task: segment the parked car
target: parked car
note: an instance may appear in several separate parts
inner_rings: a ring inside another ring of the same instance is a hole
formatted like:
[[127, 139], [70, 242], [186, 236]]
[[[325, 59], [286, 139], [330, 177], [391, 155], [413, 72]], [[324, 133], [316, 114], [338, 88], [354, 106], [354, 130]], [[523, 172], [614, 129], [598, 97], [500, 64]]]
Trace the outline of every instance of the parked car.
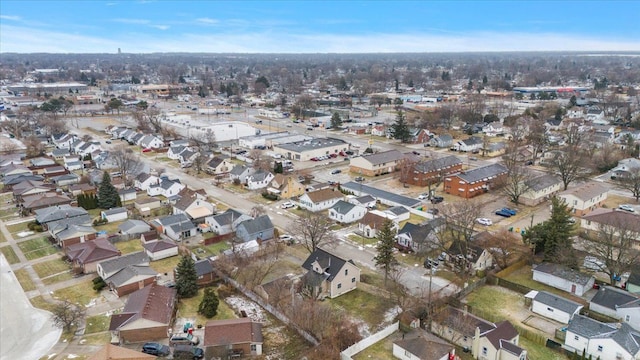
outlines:
[[106, 144], [110, 144], [113, 143], [109, 140], [106, 140], [105, 142]]
[[198, 336], [195, 336], [191, 334], [175, 334], [170, 338], [169, 342], [170, 346], [183, 345], [198, 345], [200, 341]]
[[618, 206], [619, 209], [622, 210], [630, 212], [635, 212], [635, 210], [631, 205], [623, 204]]
[[204, 358], [204, 353], [203, 349], [190, 345], [176, 345], [173, 355], [175, 359], [186, 359], [191, 356], [193, 356], [193, 359], [196, 360]]
[[169, 355], [170, 351], [169, 347], [168, 346], [153, 342], [149, 342], [144, 344], [142, 348], [142, 352], [148, 354], [158, 356], [165, 356]]
[[431, 202], [432, 204], [436, 204], [440, 203], [444, 201], [444, 198], [440, 196], [434, 196], [432, 197], [431, 198]]
[[435, 269], [438, 267], [439, 263], [438, 261], [430, 258], [427, 258], [424, 263], [424, 267], [428, 269], [432, 269], [431, 268]]
[[417, 151], [412, 151], [412, 154], [416, 155], [420, 155], [421, 154]]
[[439, 214], [439, 210], [435, 208], [432, 208], [427, 210], [427, 213], [434, 215], [438, 215]]
[[485, 218], [479, 218], [475, 221], [482, 225], [489, 226], [493, 224], [491, 219]]
[[418, 199], [421, 200], [425, 200], [429, 198], [429, 195], [427, 194], [422, 194], [418, 196]]
[[296, 205], [291, 202], [288, 201], [284, 203], [280, 206], [284, 209], [292, 208]]
[[505, 211], [505, 209], [500, 209], [495, 212], [496, 216], [497, 215], [508, 218], [512, 216], [513, 215], [509, 212]]
[[146, 148], [141, 151], [144, 153], [150, 152], [153, 150], [150, 148]]
[[339, 169], [335, 169], [331, 171], [332, 176], [333, 175], [341, 173], [341, 170]]
[[447, 257], [447, 256], [446, 252], [442, 252], [438, 257], [437, 259], [440, 261], [445, 261]]
[[361, 176], [359, 176], [354, 179], [356, 182], [363, 182], [365, 179]]
[[501, 210], [511, 214], [513, 216], [514, 216], [518, 213], [517, 212], [515, 209], [505, 208], [507, 207], [501, 209]]

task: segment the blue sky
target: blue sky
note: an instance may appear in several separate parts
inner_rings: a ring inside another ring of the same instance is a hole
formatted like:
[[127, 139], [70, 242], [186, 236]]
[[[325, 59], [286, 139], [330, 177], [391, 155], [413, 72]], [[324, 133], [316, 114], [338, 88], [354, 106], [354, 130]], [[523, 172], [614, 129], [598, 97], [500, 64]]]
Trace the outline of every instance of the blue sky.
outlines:
[[119, 48], [124, 52], [138, 53], [161, 52], [318, 53], [511, 51], [640, 51], [640, 1], [493, 1], [323, 1], [164, 1], [142, 0], [120, 1], [48, 1], [0, 0], [0, 52], [113, 53]]

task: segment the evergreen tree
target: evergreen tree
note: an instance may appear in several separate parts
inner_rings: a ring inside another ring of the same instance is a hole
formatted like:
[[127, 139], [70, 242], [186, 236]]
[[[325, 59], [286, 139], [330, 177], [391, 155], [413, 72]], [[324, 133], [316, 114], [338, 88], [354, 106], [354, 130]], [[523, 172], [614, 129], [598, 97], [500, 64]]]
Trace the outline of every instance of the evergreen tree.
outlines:
[[528, 229], [523, 237], [524, 241], [535, 246], [535, 253], [543, 252], [545, 261], [551, 261], [573, 267], [577, 265], [573, 250], [571, 237], [574, 231], [574, 227], [572, 223], [570, 211], [564, 202], [555, 197], [553, 197], [552, 202], [551, 218]]
[[219, 305], [219, 300], [215, 292], [212, 288], [208, 287], [204, 289], [204, 295], [202, 300], [199, 305], [198, 313], [208, 318], [212, 318], [217, 314], [217, 310]]
[[409, 142], [410, 138], [410, 131], [404, 115], [402, 111], [398, 111], [395, 122], [391, 126], [391, 131], [393, 138], [399, 140], [403, 143]]
[[334, 112], [331, 118], [331, 127], [334, 129], [336, 129], [342, 126], [342, 120], [339, 113], [335, 112]]
[[179, 297], [184, 298], [188, 298], [192, 297], [196, 295], [198, 291], [197, 280], [197, 274], [195, 268], [195, 264], [193, 260], [190, 256], [183, 256], [181, 260], [176, 269], [175, 281], [176, 285], [177, 292]]
[[83, 194], [79, 194], [77, 197], [77, 200], [78, 206], [84, 208], [86, 211], [86, 204], [84, 200], [85, 198]]
[[110, 209], [118, 206], [119, 200], [119, 196], [115, 187], [111, 184], [111, 180], [109, 174], [105, 171], [103, 174], [103, 178], [98, 191], [98, 199], [97, 204], [99, 208], [106, 209]]
[[394, 239], [393, 222], [387, 218], [379, 230], [377, 235], [378, 243], [376, 247], [377, 254], [374, 259], [376, 265], [384, 270], [385, 276], [385, 286], [387, 281], [389, 273], [396, 267], [398, 263], [394, 256], [394, 249], [395, 241]]
[[577, 99], [575, 95], [571, 96], [571, 97], [569, 101], [569, 108], [576, 106], [577, 102]]

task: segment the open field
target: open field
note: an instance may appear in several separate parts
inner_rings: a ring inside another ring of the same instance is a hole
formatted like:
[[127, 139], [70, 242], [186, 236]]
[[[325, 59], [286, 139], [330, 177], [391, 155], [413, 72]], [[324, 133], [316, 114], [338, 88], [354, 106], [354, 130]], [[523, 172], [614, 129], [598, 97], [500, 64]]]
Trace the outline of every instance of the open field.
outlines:
[[31, 260], [57, 253], [59, 250], [44, 237], [41, 238], [37, 238], [21, 242], [18, 243], [18, 246], [28, 260]]
[[14, 250], [11, 246], [5, 246], [1, 248], [0, 247], [0, 251], [3, 253], [9, 264], [15, 264], [20, 262], [19, 258]]

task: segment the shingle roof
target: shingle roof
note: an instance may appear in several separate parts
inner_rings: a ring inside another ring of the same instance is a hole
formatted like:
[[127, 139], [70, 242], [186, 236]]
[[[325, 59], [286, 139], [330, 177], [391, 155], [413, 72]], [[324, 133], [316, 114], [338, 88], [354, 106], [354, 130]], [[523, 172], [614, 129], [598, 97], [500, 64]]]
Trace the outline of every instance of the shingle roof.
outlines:
[[611, 209], [604, 209], [600, 208], [595, 210], [591, 213], [583, 216], [584, 220], [603, 225], [611, 226], [617, 228], [639, 232], [640, 232], [640, 216], [634, 214], [626, 211]]
[[534, 298], [534, 300], [541, 303], [559, 310], [569, 314], [573, 314], [581, 308], [582, 308], [582, 305], [573, 301], [564, 298], [544, 291], [539, 291]]
[[118, 208], [113, 208], [108, 210], [104, 210], [102, 211], [106, 216], [110, 215], [119, 214], [124, 212], [125, 214], [127, 211], [127, 209], [123, 207], [116, 207]]
[[314, 203], [318, 203], [320, 202], [343, 197], [342, 193], [331, 188], [325, 188], [327, 189], [322, 189], [306, 193], [307, 197]]
[[215, 157], [208, 161], [206, 165], [212, 168], [216, 168], [226, 160], [226, 159], [219, 157]]
[[395, 206], [385, 210], [388, 212], [393, 214], [394, 215], [400, 215], [408, 213], [410, 211], [403, 206]]
[[238, 225], [238, 228], [244, 227], [248, 234], [252, 234], [274, 228], [273, 224], [270, 219], [268, 215], [263, 215], [253, 219], [245, 220]]
[[592, 277], [591, 275], [584, 274], [576, 271], [567, 267], [558, 264], [550, 263], [542, 263], [535, 267], [532, 271], [537, 271], [556, 276], [579, 284], [584, 285], [588, 284]]
[[437, 227], [441, 226], [444, 220], [441, 218], [436, 218], [425, 223], [417, 225], [409, 222], [405, 223], [401, 230], [398, 231], [398, 235], [405, 234], [410, 235], [412, 241], [420, 243], [426, 241], [430, 234], [434, 232]]
[[87, 215], [88, 213], [84, 208], [78, 207], [73, 207], [69, 205], [59, 205], [46, 208], [35, 210], [36, 215], [36, 219], [40, 224], [46, 223], [57, 220], [83, 215]]
[[599, 290], [591, 300], [591, 302], [616, 311], [616, 307], [622, 306], [635, 301], [638, 301], [638, 298], [625, 291], [619, 290], [613, 287], [605, 286]]
[[135, 278], [139, 279], [143, 279], [157, 276], [158, 273], [147, 265], [129, 265], [121, 269], [111, 276], [106, 279], [105, 281], [113, 284], [114, 286], [119, 287], [126, 284]]
[[618, 329], [615, 324], [609, 324], [600, 322], [582, 315], [577, 314], [569, 324], [567, 330], [573, 333], [590, 339], [595, 338], [610, 338], [631, 354], [634, 355], [640, 351], [640, 335], [636, 332], [626, 323], [621, 323]]
[[262, 328], [262, 324], [253, 321], [249, 318], [238, 318], [240, 319], [216, 320], [207, 322], [205, 326], [203, 346], [211, 346], [235, 344], [248, 343], [263, 343]]
[[133, 265], [148, 264], [150, 260], [144, 251], [140, 251], [120, 256], [120, 257], [104, 261], [99, 263], [100, 266], [107, 276], [129, 265]]
[[222, 226], [231, 224], [236, 220], [242, 216], [244, 214], [234, 209], [229, 209], [224, 212], [224, 213], [213, 216], [214, 221], [215, 221]]
[[538, 191], [546, 189], [556, 184], [561, 183], [561, 180], [557, 176], [550, 174], [544, 174], [534, 178], [527, 181], [527, 185], [530, 189], [534, 191]]
[[162, 324], [170, 324], [173, 314], [174, 307], [176, 303], [177, 293], [175, 288], [170, 288], [153, 283], [145, 287], [130, 294], [124, 307], [121, 313], [112, 315], [111, 322], [109, 330], [116, 330], [126, 324], [141, 318]]
[[400, 160], [405, 158], [405, 155], [401, 152], [397, 150], [390, 150], [386, 151], [368, 155], [362, 155], [361, 157], [373, 165], [377, 165], [385, 163], [388, 163]]
[[201, 276], [209, 274], [213, 272], [213, 267], [211, 262], [207, 259], [201, 259], [203, 260], [196, 261], [194, 265], [198, 277]]
[[604, 186], [594, 182], [590, 182], [581, 186], [575, 187], [576, 188], [566, 190], [560, 193], [560, 195], [572, 195], [582, 200], [589, 200], [601, 194], [608, 192], [608, 189], [604, 187]]
[[415, 171], [426, 173], [443, 170], [457, 165], [461, 165], [464, 163], [459, 158], [453, 155], [449, 155], [441, 158], [429, 160], [424, 162], [417, 163], [414, 167]]
[[382, 227], [383, 223], [387, 220], [385, 217], [375, 214], [376, 213], [367, 212], [362, 219], [359, 220], [359, 223], [363, 224], [363, 225], [378, 229]]
[[[317, 261], [324, 268], [324, 272], [328, 274], [328, 281], [332, 281], [342, 269], [344, 265], [347, 261], [343, 259], [324, 250], [318, 248], [313, 252], [309, 256], [302, 265], [303, 268], [309, 271], [313, 271], [312, 264]], [[347, 260], [351, 263], [355, 265], [352, 260]]]
[[188, 218], [186, 214], [182, 213], [177, 214], [165, 216], [166, 217], [156, 219], [155, 221], [156, 221], [163, 226], [169, 226], [182, 223], [191, 223], [190, 219]]
[[130, 219], [118, 225], [118, 228], [121, 232], [126, 233], [132, 230], [132, 229], [139, 228], [144, 232], [149, 231], [151, 227], [145, 222], [141, 220], [136, 220]]
[[458, 173], [455, 175], [469, 183], [474, 183], [480, 181], [485, 181], [505, 173], [508, 171], [505, 166], [497, 163], [470, 170], [463, 172]]
[[369, 195], [365, 195], [353, 199], [361, 204], [365, 204], [376, 201], [376, 200], [373, 196]]
[[93, 240], [71, 245], [67, 247], [65, 251], [70, 260], [73, 261], [78, 260], [81, 264], [85, 264], [110, 258], [119, 255], [120, 251], [116, 248], [105, 238], [100, 238]]
[[330, 208], [339, 214], [341, 214], [345, 215], [355, 207], [355, 205], [347, 202], [343, 200], [340, 200], [337, 202]]
[[448, 355], [455, 347], [434, 335], [426, 332], [420, 332], [420, 335], [414, 337], [410, 334], [405, 338], [393, 341], [394, 344], [409, 352], [419, 359], [440, 359]]
[[467, 257], [470, 262], [475, 263], [480, 257], [484, 251], [482, 247], [469, 242], [463, 241], [454, 241], [447, 250], [448, 255], [462, 255]]
[[162, 240], [158, 240], [160, 241], [149, 242], [144, 244], [143, 247], [147, 250], [153, 253], [177, 247], [177, 244], [168, 241]]
[[[518, 332], [509, 321], [501, 321], [503, 322], [495, 323], [496, 327], [485, 334], [486, 337], [496, 349], [502, 349], [502, 344], [501, 340], [505, 340], [509, 341], [518, 336]], [[519, 350], [511, 348], [512, 349], [519, 354], [522, 353], [522, 349]]]
[[64, 228], [60, 229], [56, 229], [55, 238], [62, 240], [68, 239], [77, 236], [78, 234], [82, 234], [86, 235], [95, 233], [97, 231], [91, 226], [86, 225], [70, 224], [64, 224]]
[[412, 208], [421, 204], [420, 200], [415, 199], [401, 195], [391, 192], [386, 191], [369, 186], [361, 184], [356, 182], [351, 181], [341, 185], [342, 188], [351, 191], [358, 193], [367, 194], [372, 196], [377, 199], [381, 199], [385, 200], [401, 205]]
[[241, 165], [237, 165], [233, 167], [233, 168], [230, 172], [231, 175], [241, 176], [247, 169], [250, 169], [246, 166]]
[[263, 181], [271, 174], [269, 171], [259, 170], [252, 175], [250, 177], [253, 182], [258, 182]]

